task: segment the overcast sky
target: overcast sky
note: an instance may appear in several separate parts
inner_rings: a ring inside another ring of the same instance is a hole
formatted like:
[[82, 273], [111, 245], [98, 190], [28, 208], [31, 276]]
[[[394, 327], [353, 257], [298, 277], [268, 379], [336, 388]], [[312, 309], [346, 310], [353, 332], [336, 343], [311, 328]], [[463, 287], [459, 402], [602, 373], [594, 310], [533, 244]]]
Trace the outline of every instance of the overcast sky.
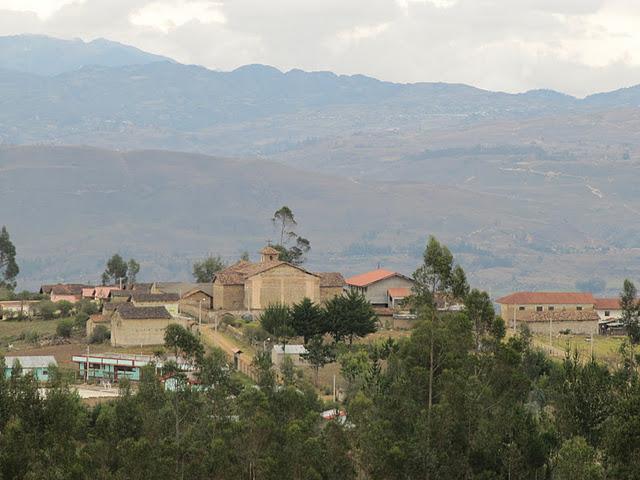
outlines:
[[134, 45], [145, 50], [169, 56], [181, 62], [201, 64], [213, 69], [228, 70], [247, 63], [265, 63], [282, 69], [329, 70], [339, 73], [362, 73], [382, 79], [403, 82], [430, 81], [460, 82], [494, 90], [521, 91], [536, 88], [552, 88], [578, 96], [640, 83], [640, 0], [0, 0], [0, 34], [41, 33], [66, 38], [79, 37], [86, 40], [102, 37]]

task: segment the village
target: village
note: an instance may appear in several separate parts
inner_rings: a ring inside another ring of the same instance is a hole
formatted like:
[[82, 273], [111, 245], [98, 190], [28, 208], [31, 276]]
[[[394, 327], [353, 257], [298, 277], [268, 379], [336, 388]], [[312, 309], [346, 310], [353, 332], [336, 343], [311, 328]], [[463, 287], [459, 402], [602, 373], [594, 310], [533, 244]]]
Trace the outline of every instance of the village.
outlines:
[[[361, 337], [361, 343], [406, 336], [418, 321], [416, 313], [405, 300], [412, 298], [415, 282], [411, 275], [380, 268], [346, 278], [339, 272], [312, 272], [300, 266], [280, 259], [278, 250], [268, 245], [259, 252], [260, 258], [255, 262], [243, 259], [217, 272], [211, 283], [161, 282], [108, 285], [60, 284], [41, 285], [39, 301], [21, 299], [0, 301], [0, 317], [4, 325], [56, 325], [56, 331], [48, 335], [28, 334], [11, 338], [0, 347], [5, 356], [5, 376], [9, 378], [17, 364], [23, 374], [29, 373], [45, 385], [53, 368], [60, 368], [71, 376], [81, 396], [89, 401], [117, 396], [116, 384], [124, 379], [135, 382], [140, 380], [144, 367], [153, 366], [167, 388], [177, 388], [171, 377], [163, 374], [163, 363], [170, 360], [178, 362], [193, 384], [197, 383], [195, 367], [183, 359], [172, 357], [163, 349], [167, 327], [177, 325], [197, 335], [205, 345], [223, 350], [231, 368], [250, 379], [255, 379], [254, 363], [256, 354], [267, 352], [274, 367], [279, 370], [286, 361], [313, 378], [306, 345], [293, 334], [286, 344], [261, 327], [261, 315], [272, 306], [293, 307], [307, 301], [318, 307], [349, 293], [360, 295], [370, 306], [375, 318], [376, 327]], [[559, 355], [564, 353], [560, 339], [567, 335], [581, 339], [579, 343], [589, 342], [593, 353], [594, 336], [626, 335], [619, 298], [596, 298], [590, 292], [517, 292], [493, 300], [509, 332], [514, 333], [525, 326], [543, 346], [548, 337], [548, 353]], [[328, 358], [316, 368], [315, 384], [318, 390], [333, 401], [340, 400], [345, 383], [338, 368], [331, 368], [336, 358]], [[448, 294], [437, 295], [434, 301], [439, 312], [458, 312], [464, 309], [464, 301]], [[56, 311], [48, 312], [50, 318], [74, 314], [84, 319], [65, 332], [60, 327], [66, 320], [55, 321], [44, 319], [43, 303], [56, 306]]]

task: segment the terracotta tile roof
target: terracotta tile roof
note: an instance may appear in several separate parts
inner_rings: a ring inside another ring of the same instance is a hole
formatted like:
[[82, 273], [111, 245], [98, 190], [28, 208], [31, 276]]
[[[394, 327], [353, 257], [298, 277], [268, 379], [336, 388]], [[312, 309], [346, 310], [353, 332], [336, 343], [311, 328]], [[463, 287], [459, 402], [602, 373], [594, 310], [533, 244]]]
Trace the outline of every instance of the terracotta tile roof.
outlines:
[[246, 278], [244, 274], [236, 272], [223, 272], [217, 274], [214, 283], [227, 286], [236, 285], [243, 285]]
[[279, 255], [280, 252], [274, 248], [270, 246], [265, 246], [260, 252], [261, 254], [266, 255]]
[[594, 310], [554, 310], [552, 311], [532, 312], [532, 314], [527, 321], [530, 322], [546, 322], [553, 321], [557, 322], [568, 321], [599, 321], [599, 314]]
[[517, 292], [498, 299], [496, 302], [499, 304], [520, 305], [529, 304], [550, 304], [554, 305], [567, 304], [595, 304], [595, 299], [591, 293], [571, 292]]
[[378, 269], [373, 271], [368, 272], [351, 277], [346, 280], [346, 283], [353, 286], [362, 287], [370, 285], [381, 280], [395, 276], [400, 276], [405, 278], [409, 278], [396, 272], [384, 269]]
[[254, 263], [245, 261], [240, 261], [217, 274], [214, 282], [224, 285], [240, 285], [244, 284], [245, 280], [251, 277], [282, 265], [286, 265], [297, 269], [309, 274], [310, 275], [319, 276], [319, 274], [312, 273], [298, 266], [287, 263], [287, 262], [277, 260], [275, 261], [270, 261]]
[[201, 293], [205, 295], [210, 298], [214, 297], [211, 293], [200, 288], [195, 288], [183, 294], [181, 298], [184, 299], [198, 293]]
[[132, 293], [131, 291], [119, 290], [111, 290], [108, 295], [110, 297], [130, 297]]
[[91, 287], [87, 287], [89, 288], [83, 288], [82, 291], [82, 297], [85, 298], [94, 298], [95, 296], [95, 288]]
[[50, 293], [57, 295], [82, 295], [83, 289], [88, 288], [94, 288], [88, 285], [82, 284], [58, 284], [51, 287]]
[[149, 293], [154, 285], [151, 283], [137, 283], [135, 284], [131, 284], [126, 287], [128, 290], [137, 291], [143, 291]]
[[393, 298], [404, 297], [402, 298], [407, 297], [411, 295], [411, 290], [408, 288], [389, 288], [388, 291], [388, 295]]
[[177, 303], [180, 298], [179, 294], [175, 293], [156, 293], [158, 294], [143, 292], [133, 291], [131, 294], [131, 298], [132, 302], [148, 303], [151, 302], [172, 302]]
[[614, 298], [595, 298], [595, 308], [599, 310], [620, 310], [621, 308], [620, 300], [619, 296]]
[[90, 320], [94, 323], [106, 323], [110, 322], [110, 316], [108, 315], [98, 314], [94, 314], [90, 316]]
[[343, 287], [345, 284], [345, 280], [342, 274], [338, 272], [320, 272], [316, 274], [320, 277], [320, 287]]
[[117, 313], [124, 319], [170, 319], [172, 318], [170, 314], [164, 306], [151, 306], [137, 307], [130, 304], [123, 304], [117, 308]]
[[119, 287], [111, 286], [97, 286], [99, 287], [95, 287], [95, 291], [94, 294], [95, 298], [101, 299], [105, 299], [108, 298], [110, 292], [114, 290], [120, 290], [120, 288]]

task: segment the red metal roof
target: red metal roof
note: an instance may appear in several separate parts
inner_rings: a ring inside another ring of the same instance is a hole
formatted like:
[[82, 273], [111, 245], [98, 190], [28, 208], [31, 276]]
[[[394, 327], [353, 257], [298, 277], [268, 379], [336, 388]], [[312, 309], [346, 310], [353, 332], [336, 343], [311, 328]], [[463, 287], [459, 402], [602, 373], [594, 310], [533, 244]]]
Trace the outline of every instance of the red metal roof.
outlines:
[[395, 272], [384, 269], [378, 269], [373, 271], [361, 274], [351, 277], [346, 280], [347, 284], [350, 285], [360, 287], [364, 287], [379, 281], [399, 274]]
[[523, 305], [522, 304], [584, 304], [595, 304], [595, 299], [591, 293], [573, 292], [517, 292], [501, 298], [497, 300], [497, 304]]
[[620, 298], [616, 297], [617, 298], [595, 298], [595, 308], [599, 310], [620, 310], [621, 308], [620, 302]]
[[410, 289], [405, 287], [406, 288], [389, 288], [388, 291], [388, 295], [391, 297], [396, 298], [403, 297], [407, 297], [411, 295], [411, 291]]

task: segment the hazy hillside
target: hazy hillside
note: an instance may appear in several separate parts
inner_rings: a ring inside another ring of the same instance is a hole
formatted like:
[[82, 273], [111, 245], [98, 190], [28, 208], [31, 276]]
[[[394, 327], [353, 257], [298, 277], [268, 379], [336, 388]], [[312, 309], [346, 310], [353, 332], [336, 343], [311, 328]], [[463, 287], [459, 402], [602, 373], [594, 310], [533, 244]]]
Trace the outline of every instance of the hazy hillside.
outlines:
[[334, 176], [314, 174], [262, 160], [233, 160], [190, 154], [155, 151], [117, 152], [82, 147], [17, 147], [0, 149], [0, 217], [14, 235], [23, 269], [22, 285], [34, 286], [43, 281], [70, 280], [96, 281], [109, 253], [119, 251], [142, 260], [144, 279], [188, 278], [192, 260], [209, 252], [221, 254], [231, 262], [245, 249], [253, 253], [275, 235], [269, 220], [275, 208], [287, 203], [298, 214], [300, 232], [311, 239], [314, 247], [308, 266], [317, 269], [337, 269], [349, 274], [381, 264], [410, 273], [418, 262], [427, 234], [435, 234], [452, 245], [473, 277], [497, 293], [518, 285], [566, 286], [598, 265], [595, 275], [611, 279], [625, 272], [639, 273], [629, 261], [639, 235], [628, 245], [608, 246], [606, 240], [612, 232], [631, 232], [635, 226], [616, 226], [617, 219], [626, 212], [615, 200], [602, 205], [584, 196], [581, 186], [565, 186], [565, 195], [550, 199], [536, 196], [533, 184], [521, 198], [503, 193], [479, 193], [461, 188], [417, 182], [358, 182]]
[[144, 52], [134, 47], [103, 39], [99, 39], [89, 42], [85, 42], [79, 39], [71, 40], [64, 40], [38, 35], [18, 35], [14, 36], [0, 36], [0, 69], [12, 70], [41, 75], [55, 75], [65, 72], [76, 70], [86, 66], [103, 66], [114, 67], [138, 64], [144, 64], [161, 61], [169, 61], [168, 58]]
[[[640, 203], [636, 182], [640, 165], [640, 88], [630, 88], [579, 99], [543, 89], [514, 95], [443, 83], [395, 84], [361, 76], [340, 76], [327, 72], [281, 71], [256, 64], [225, 73], [160, 60], [122, 46], [114, 55], [124, 66], [110, 67], [106, 62], [53, 75], [27, 74], [6, 58], [0, 77], [0, 151], [0, 220], [9, 225], [19, 243], [25, 284], [64, 279], [96, 280], [107, 255], [116, 249], [142, 259], [146, 278], [187, 278], [192, 258], [214, 251], [233, 261], [244, 248], [253, 251], [274, 235], [268, 220], [275, 209], [287, 203], [300, 215], [302, 232], [313, 240], [312, 268], [330, 268], [349, 273], [383, 264], [410, 273], [417, 263], [426, 235], [435, 234], [452, 245], [473, 277], [497, 293], [516, 288], [571, 288], [577, 278], [603, 277], [614, 291], [624, 276], [639, 275]], [[44, 51], [57, 45], [73, 54], [76, 45], [38, 37]], [[39, 64], [38, 55], [29, 49], [21, 61]], [[167, 152], [160, 149], [205, 153], [214, 156]], [[55, 147], [76, 144], [106, 148]], [[85, 54], [95, 42], [77, 47]], [[36, 144], [40, 147], [10, 147], [17, 144]]]

